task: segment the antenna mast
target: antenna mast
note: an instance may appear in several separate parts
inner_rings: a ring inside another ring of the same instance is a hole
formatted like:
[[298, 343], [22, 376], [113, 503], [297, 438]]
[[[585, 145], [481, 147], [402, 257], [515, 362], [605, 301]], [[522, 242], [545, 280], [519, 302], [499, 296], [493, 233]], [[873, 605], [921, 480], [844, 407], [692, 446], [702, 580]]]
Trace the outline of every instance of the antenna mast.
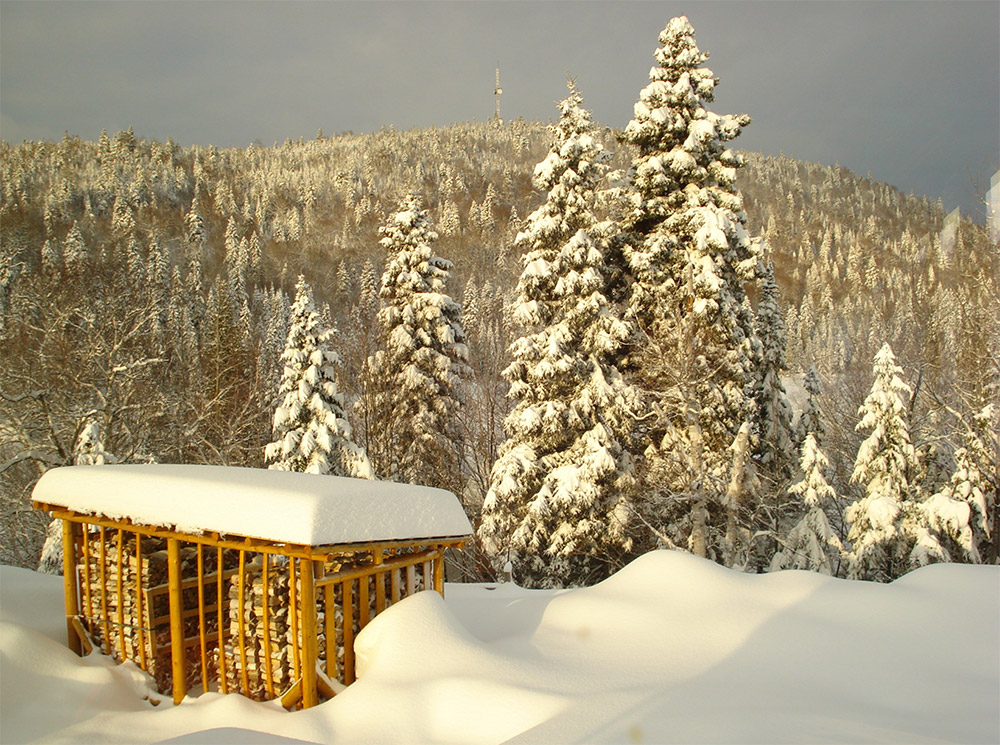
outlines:
[[496, 72], [496, 77], [495, 90], [494, 92], [496, 100], [496, 105], [494, 118], [498, 123], [501, 122], [500, 97], [503, 91], [502, 90], [500, 82], [500, 72], [499, 63], [497, 63]]

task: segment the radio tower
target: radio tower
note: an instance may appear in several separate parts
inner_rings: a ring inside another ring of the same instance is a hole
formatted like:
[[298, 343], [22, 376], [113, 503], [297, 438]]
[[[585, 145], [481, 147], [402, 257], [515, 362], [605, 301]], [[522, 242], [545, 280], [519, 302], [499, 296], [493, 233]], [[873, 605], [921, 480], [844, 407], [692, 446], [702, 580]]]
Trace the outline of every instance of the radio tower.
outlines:
[[502, 123], [500, 107], [500, 97], [503, 93], [500, 82], [500, 75], [499, 62], [496, 69], [496, 77], [495, 90], [494, 92], [496, 100], [496, 105], [494, 119], [498, 124]]

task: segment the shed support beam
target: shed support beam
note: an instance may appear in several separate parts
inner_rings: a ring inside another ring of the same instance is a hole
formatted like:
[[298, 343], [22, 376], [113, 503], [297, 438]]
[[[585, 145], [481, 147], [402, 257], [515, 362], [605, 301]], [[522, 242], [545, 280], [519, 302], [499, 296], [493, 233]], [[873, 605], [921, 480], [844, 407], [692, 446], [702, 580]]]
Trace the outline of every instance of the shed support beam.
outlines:
[[301, 583], [301, 603], [300, 603], [302, 639], [302, 708], [309, 708], [318, 704], [317, 681], [317, 615], [312, 561], [303, 559], [299, 563], [299, 571]]
[[79, 655], [83, 655], [83, 647], [81, 638], [77, 632], [79, 624], [78, 617], [80, 611], [77, 579], [75, 535], [76, 531], [74, 523], [63, 519], [62, 526], [63, 560], [63, 572], [65, 592], [65, 604], [67, 625], [68, 643], [72, 651]]
[[180, 541], [174, 538], [167, 539], [168, 560], [168, 590], [170, 625], [172, 676], [173, 704], [180, 704], [186, 695], [186, 664], [184, 639], [181, 576]]

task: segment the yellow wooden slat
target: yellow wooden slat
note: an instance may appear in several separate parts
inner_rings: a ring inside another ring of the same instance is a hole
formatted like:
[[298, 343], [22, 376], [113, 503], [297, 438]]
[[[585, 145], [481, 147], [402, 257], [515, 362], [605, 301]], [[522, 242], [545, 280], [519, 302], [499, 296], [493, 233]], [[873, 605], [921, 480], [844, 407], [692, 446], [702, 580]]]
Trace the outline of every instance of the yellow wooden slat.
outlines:
[[275, 694], [271, 655], [271, 646], [269, 616], [269, 556], [265, 553], [262, 558], [262, 580], [263, 598], [262, 607], [263, 641], [265, 664], [266, 687], [269, 695], [273, 700]]
[[342, 583], [342, 599], [344, 624], [343, 629], [344, 659], [344, 677], [342, 681], [346, 686], [355, 680], [354, 641], [354, 607], [353, 588], [354, 580], [349, 580]]
[[217, 566], [216, 570], [217, 598], [216, 602], [218, 633], [219, 689], [222, 694], [228, 693], [228, 685], [226, 665], [227, 660], [224, 640], [225, 624], [223, 605], [224, 579], [225, 575], [224, 568], [224, 550], [220, 545], [217, 549]]
[[124, 555], [124, 533], [122, 529], [118, 529], [117, 534], [118, 540], [116, 562], [116, 605], [117, 613], [116, 613], [119, 630], [118, 634], [120, 655], [119, 659], [123, 661], [127, 659], [125, 644], [124, 594], [123, 577]]
[[106, 654], [111, 655], [110, 628], [108, 613], [107, 583], [106, 572], [106, 548], [105, 527], [101, 526], [99, 530], [99, 581], [101, 608], [101, 620], [103, 625], [102, 644], [102, 651]]
[[199, 629], [202, 690], [207, 692], [209, 676], [206, 632], [206, 610], [204, 586], [204, 560], [202, 543], [196, 546], [197, 566], [198, 625]]
[[239, 569], [237, 577], [238, 629], [238, 640], [241, 668], [241, 684], [244, 695], [250, 696], [248, 676], [245, 624], [245, 560], [246, 552], [241, 550], [239, 554]]
[[136, 547], [135, 588], [136, 605], [137, 609], [136, 616], [137, 623], [139, 624], [138, 635], [138, 639], [140, 654], [140, 667], [144, 670], [149, 671], [146, 647], [146, 635], [143, 627], [145, 623], [144, 619], [143, 604], [144, 593], [142, 591], [142, 554], [141, 535], [135, 534]]

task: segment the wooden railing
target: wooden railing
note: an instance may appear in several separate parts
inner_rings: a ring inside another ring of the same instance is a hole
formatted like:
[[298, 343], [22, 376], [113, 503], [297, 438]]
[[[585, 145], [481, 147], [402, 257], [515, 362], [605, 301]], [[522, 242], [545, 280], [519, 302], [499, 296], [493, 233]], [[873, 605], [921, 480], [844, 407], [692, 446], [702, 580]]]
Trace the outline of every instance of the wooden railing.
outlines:
[[80, 654], [92, 645], [119, 660], [131, 659], [154, 677], [161, 692], [171, 691], [175, 703], [198, 691], [238, 692], [257, 700], [279, 699], [287, 708], [312, 706], [356, 679], [354, 639], [375, 615], [417, 591], [430, 588], [443, 593], [445, 548], [462, 546], [461, 538], [426, 543], [390, 542], [319, 550], [176, 533], [60, 511], [63, 525], [67, 625], [71, 647]]

